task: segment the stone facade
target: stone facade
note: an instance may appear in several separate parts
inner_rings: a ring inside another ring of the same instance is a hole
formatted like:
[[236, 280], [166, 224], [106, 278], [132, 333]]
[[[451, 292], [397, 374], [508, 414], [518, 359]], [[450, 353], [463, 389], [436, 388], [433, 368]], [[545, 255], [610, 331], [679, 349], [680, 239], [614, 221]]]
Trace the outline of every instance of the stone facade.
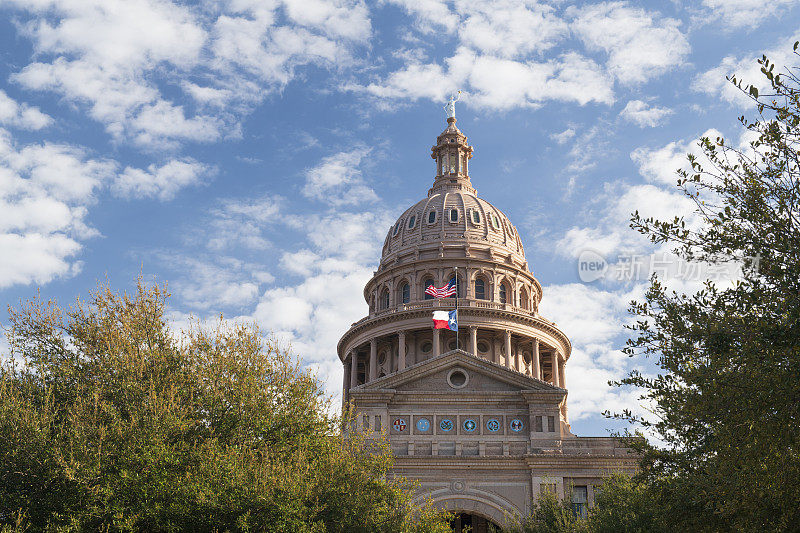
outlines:
[[[570, 340], [553, 323], [537, 314], [543, 289], [530, 271], [517, 230], [500, 210], [476, 195], [467, 170], [473, 150], [455, 124], [455, 118], [449, 118], [447, 128], [439, 136], [430, 156], [436, 161], [437, 175], [427, 197], [404, 212], [387, 235], [379, 267], [363, 291], [370, 314], [351, 326], [337, 346], [344, 369], [343, 400], [355, 410], [357, 423], [370, 432], [387, 434], [396, 460], [396, 473], [421, 482], [420, 497], [430, 496], [436, 505], [502, 525], [509, 515], [526, 513], [542, 488], [555, 490], [560, 496], [574, 498], [578, 510], [593, 503], [593, 490], [610, 471], [634, 471], [636, 458], [611, 437], [577, 437], [571, 433], [568, 416], [565, 367], [571, 352]], [[432, 328], [432, 311], [454, 309], [455, 298], [426, 299], [425, 288], [429, 283], [441, 287], [457, 275], [459, 333]]]

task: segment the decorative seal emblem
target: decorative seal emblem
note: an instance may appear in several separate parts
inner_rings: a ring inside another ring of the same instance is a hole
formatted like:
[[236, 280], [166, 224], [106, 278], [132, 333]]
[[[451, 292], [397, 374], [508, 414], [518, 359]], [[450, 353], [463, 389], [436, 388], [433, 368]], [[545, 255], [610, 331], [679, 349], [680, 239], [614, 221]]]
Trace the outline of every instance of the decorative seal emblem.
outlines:
[[520, 432], [524, 427], [523, 421], [518, 418], [514, 418], [510, 423], [510, 428], [515, 432]]
[[494, 418], [490, 418], [486, 423], [486, 428], [491, 432], [495, 432], [499, 431], [500, 427], [500, 423], [498, 419]]
[[453, 422], [449, 418], [445, 418], [440, 421], [440, 429], [445, 432], [449, 432], [453, 430], [454, 426]]
[[470, 418], [468, 418], [464, 420], [463, 425], [463, 429], [468, 432], [472, 432], [476, 430], [477, 425], [474, 419]]
[[401, 432], [405, 431], [406, 427], [407, 427], [405, 419], [401, 418], [398, 418], [393, 421], [393, 427], [397, 432]]
[[417, 420], [416, 425], [417, 430], [424, 432], [428, 431], [430, 428], [430, 423], [428, 419], [426, 418], [421, 418]]

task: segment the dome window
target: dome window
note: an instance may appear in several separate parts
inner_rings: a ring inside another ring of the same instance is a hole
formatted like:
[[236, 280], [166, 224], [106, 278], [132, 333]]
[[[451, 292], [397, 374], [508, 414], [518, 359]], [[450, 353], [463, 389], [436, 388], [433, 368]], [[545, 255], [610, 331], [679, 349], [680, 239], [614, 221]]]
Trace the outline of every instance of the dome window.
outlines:
[[486, 342], [482, 341], [478, 342], [477, 347], [479, 353], [487, 353], [489, 350], [489, 346]]
[[480, 214], [477, 210], [473, 209], [471, 212], [472, 220], [473, 224], [478, 225], [480, 224]]
[[389, 291], [385, 289], [384, 290], [381, 294], [380, 300], [379, 301], [381, 310], [382, 309], [388, 309], [389, 305]]
[[432, 224], [436, 222], [436, 212], [437, 211], [433, 210], [429, 212], [428, 217], [428, 224]]
[[474, 283], [475, 295], [475, 299], [486, 300], [486, 295], [485, 282], [482, 278], [477, 278]]
[[499, 292], [499, 299], [501, 304], [506, 304], [508, 301], [508, 292], [507, 287], [505, 283], [504, 283], [500, 285]]
[[[434, 284], [434, 280], [432, 279], [427, 279], [424, 283], [424, 289], [426, 289], [430, 286]], [[424, 293], [424, 299], [426, 300], [430, 300], [434, 298], [431, 294]]]
[[409, 218], [408, 227], [409, 229], [413, 229], [416, 223], [416, 217], [417, 216], [413, 215]]
[[398, 221], [395, 225], [393, 231], [393, 236], [396, 236], [398, 233], [401, 225], [401, 221]]
[[496, 215], [493, 212], [491, 215], [491, 223], [495, 230], [500, 230], [500, 224], [499, 220]]
[[454, 223], [458, 222], [459, 216], [458, 210], [454, 208], [450, 210], [450, 222]]
[[410, 299], [410, 285], [407, 283], [403, 283], [400, 290], [402, 303], [409, 303]]

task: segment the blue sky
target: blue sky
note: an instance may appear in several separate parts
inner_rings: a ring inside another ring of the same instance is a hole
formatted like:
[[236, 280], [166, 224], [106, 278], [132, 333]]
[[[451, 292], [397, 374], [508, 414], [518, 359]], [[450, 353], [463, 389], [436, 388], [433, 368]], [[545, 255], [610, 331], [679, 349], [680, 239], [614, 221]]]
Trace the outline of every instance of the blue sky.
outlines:
[[[720, 134], [738, 144], [746, 141], [735, 117], [752, 109], [724, 79], [733, 72], [760, 83], [755, 59], [766, 53], [780, 64], [797, 65], [790, 48], [800, 34], [798, 2], [741, 0], [582, 3], [491, 0], [296, 0], [172, 3], [165, 0], [0, 0], [0, 302], [12, 306], [36, 293], [68, 303], [106, 278], [119, 290], [130, 288], [138, 273], [170, 283], [171, 316], [179, 327], [193, 317], [250, 320], [289, 343], [319, 373], [337, 402], [342, 373], [334, 349], [340, 335], [367, 311], [360, 291], [376, 266], [385, 232], [405, 208], [424, 196], [435, 174], [429, 148], [445, 125], [442, 107], [450, 93], [461, 89], [457, 123], [476, 150], [469, 170], [479, 194], [504, 210], [520, 230], [529, 264], [545, 289], [541, 310], [570, 336], [575, 347], [567, 369], [572, 427], [577, 434], [602, 435], [614, 425], [598, 413], [637, 406], [636, 394], [605, 385], [641, 363], [621, 355], [628, 300], [641, 296], [649, 270], [673, 261], [626, 227], [633, 210], [664, 217], [692, 211], [674, 189], [674, 172], [702, 134]], [[581, 282], [577, 259], [588, 250], [606, 259], [610, 268], [602, 279]], [[703, 277], [678, 268], [665, 273], [677, 289], [693, 290]], [[625, 275], [625, 260], [644, 264], [639, 276]]]

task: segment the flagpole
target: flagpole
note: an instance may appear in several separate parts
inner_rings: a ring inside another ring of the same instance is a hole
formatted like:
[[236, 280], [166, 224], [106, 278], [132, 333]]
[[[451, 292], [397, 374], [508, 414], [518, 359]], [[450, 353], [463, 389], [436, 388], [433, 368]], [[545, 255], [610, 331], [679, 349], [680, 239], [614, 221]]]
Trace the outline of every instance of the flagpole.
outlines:
[[[455, 311], [457, 328], [458, 328], [458, 300], [459, 280], [457, 271], [457, 267], [454, 268], [455, 272], [456, 289], [455, 296]], [[456, 333], [456, 349], [459, 350], [459, 332], [457, 329]]]

